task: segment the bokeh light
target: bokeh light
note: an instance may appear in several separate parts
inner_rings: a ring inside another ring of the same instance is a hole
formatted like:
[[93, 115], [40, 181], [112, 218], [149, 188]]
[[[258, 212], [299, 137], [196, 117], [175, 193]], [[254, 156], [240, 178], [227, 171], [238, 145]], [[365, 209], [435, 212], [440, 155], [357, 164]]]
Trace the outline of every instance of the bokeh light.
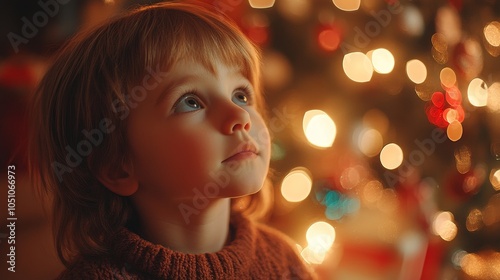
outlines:
[[419, 8], [409, 4], [405, 4], [405, 9], [403, 10], [402, 17], [401, 26], [404, 31], [411, 36], [419, 36], [423, 34], [425, 28], [425, 24], [423, 16]]
[[499, 82], [495, 82], [489, 87], [488, 92], [488, 96], [487, 107], [490, 112], [499, 112], [500, 110], [500, 84]]
[[360, 52], [351, 52], [353, 53], [346, 54], [343, 59], [343, 69], [346, 75], [352, 80], [356, 82], [362, 83], [370, 81], [372, 77], [373, 73], [373, 67], [370, 59], [364, 54]]
[[454, 121], [448, 125], [446, 132], [449, 139], [454, 142], [458, 141], [462, 137], [463, 133], [463, 129], [462, 124], [458, 121]]
[[383, 144], [383, 138], [380, 132], [375, 129], [369, 128], [371, 129], [366, 129], [361, 132], [358, 139], [358, 147], [362, 153], [369, 157], [373, 157], [377, 155], [381, 151]]
[[371, 57], [372, 64], [374, 69], [377, 73], [386, 74], [390, 73], [393, 69], [395, 64], [395, 60], [393, 55], [392, 54], [389, 50], [382, 48], [373, 50]]
[[336, 126], [334, 122], [324, 111], [318, 110], [311, 110], [304, 113], [303, 124], [303, 129], [308, 142], [317, 147], [324, 148], [331, 147], [335, 139], [336, 135]]
[[391, 143], [384, 146], [380, 153], [380, 161], [383, 166], [387, 169], [392, 170], [400, 166], [403, 161], [403, 152], [401, 148], [396, 144], [395, 143]]
[[330, 29], [325, 29], [321, 31], [320, 31], [318, 35], [318, 40], [319, 46], [323, 49], [327, 51], [334, 51], [338, 48], [340, 43], [341, 43], [341, 36], [338, 30]]
[[463, 256], [460, 261], [460, 266], [464, 273], [468, 275], [468, 279], [492, 279], [500, 279], [500, 253], [490, 250], [486, 250], [480, 253], [468, 253]]
[[300, 22], [307, 19], [307, 18], [311, 13], [313, 8], [311, 0], [290, 0], [286, 1], [277, 1], [276, 6], [277, 9], [283, 17], [293, 22]]
[[335, 229], [327, 222], [320, 221], [312, 224], [308, 229], [306, 233], [306, 239], [308, 243], [308, 246], [313, 248], [320, 247], [324, 252], [328, 251], [335, 241], [336, 235]]
[[294, 169], [287, 174], [283, 180], [281, 186], [281, 194], [287, 201], [292, 202], [298, 202], [302, 201], [307, 198], [311, 191], [312, 185], [312, 180], [307, 169], [302, 167]]
[[333, 4], [339, 9], [345, 11], [355, 11], [359, 9], [361, 2], [361, 0], [333, 0]]
[[471, 232], [480, 230], [484, 225], [482, 219], [482, 212], [478, 209], [472, 209], [467, 216], [466, 221], [466, 226], [467, 230]]
[[455, 73], [452, 68], [446, 67], [442, 69], [440, 73], [440, 81], [444, 88], [449, 88], [453, 87], [456, 83], [457, 82], [457, 78]]
[[426, 80], [427, 76], [427, 69], [424, 63], [417, 59], [413, 59], [413, 60], [408, 61], [406, 65], [406, 71], [408, 76], [410, 80], [416, 84], [420, 84], [424, 82]]
[[433, 220], [432, 227], [433, 232], [444, 240], [447, 241], [451, 241], [457, 236], [458, 229], [454, 221], [454, 217], [452, 213], [448, 211], [444, 211], [436, 214]]
[[248, 0], [249, 3], [252, 8], [262, 9], [265, 8], [269, 8], [273, 6], [275, 1], [276, 0]]
[[500, 191], [500, 169], [492, 169], [490, 173], [489, 179], [492, 186], [495, 190]]
[[500, 47], [500, 23], [496, 21], [495, 21], [488, 23], [484, 28], [483, 32], [486, 40], [490, 46], [496, 47]]
[[485, 42], [484, 46], [487, 51], [491, 56], [496, 57], [500, 54], [500, 24], [498, 21], [494, 21], [485, 25], [483, 31]]
[[482, 107], [487, 105], [488, 97], [488, 87], [482, 79], [476, 78], [472, 80], [471, 80], [468, 87], [467, 93], [469, 102], [474, 106], [477, 107]]

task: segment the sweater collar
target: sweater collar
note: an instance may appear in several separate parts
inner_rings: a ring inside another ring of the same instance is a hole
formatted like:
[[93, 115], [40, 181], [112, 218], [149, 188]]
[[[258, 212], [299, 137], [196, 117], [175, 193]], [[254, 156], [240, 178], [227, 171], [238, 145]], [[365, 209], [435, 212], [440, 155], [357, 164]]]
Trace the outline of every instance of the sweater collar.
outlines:
[[241, 275], [249, 269], [255, 255], [255, 247], [256, 229], [252, 225], [248, 218], [238, 213], [231, 215], [231, 230], [233, 234], [233, 240], [219, 251], [214, 253], [195, 254], [181, 253], [153, 243], [143, 239], [138, 235], [125, 228], [118, 231], [114, 239], [112, 253], [121, 263], [125, 263], [127, 268], [137, 272], [151, 275], [153, 277], [166, 279], [170, 276], [175, 275], [177, 279], [226, 279], [232, 276]]

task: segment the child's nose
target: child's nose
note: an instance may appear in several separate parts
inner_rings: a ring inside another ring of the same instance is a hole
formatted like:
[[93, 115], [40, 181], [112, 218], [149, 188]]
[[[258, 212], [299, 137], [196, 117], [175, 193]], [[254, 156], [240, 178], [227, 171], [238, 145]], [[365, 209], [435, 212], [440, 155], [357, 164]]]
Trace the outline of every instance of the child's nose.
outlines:
[[231, 102], [222, 108], [224, 111], [220, 113], [224, 116], [222, 129], [224, 134], [232, 134], [239, 130], [249, 131], [251, 126], [251, 121], [249, 113], [242, 107]]

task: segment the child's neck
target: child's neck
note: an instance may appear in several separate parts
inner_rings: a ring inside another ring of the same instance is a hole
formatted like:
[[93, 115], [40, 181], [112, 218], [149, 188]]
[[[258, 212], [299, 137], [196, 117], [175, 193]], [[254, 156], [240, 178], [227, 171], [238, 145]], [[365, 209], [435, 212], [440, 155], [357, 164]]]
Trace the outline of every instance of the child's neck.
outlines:
[[229, 240], [230, 199], [225, 198], [215, 200], [195, 214], [191, 214], [188, 221], [177, 206], [171, 211], [162, 211], [163, 209], [153, 209], [157, 207], [146, 207], [145, 211], [139, 212], [141, 223], [140, 234], [147, 240], [155, 244], [159, 244], [163, 246], [179, 252], [196, 254], [216, 252], [222, 249]]

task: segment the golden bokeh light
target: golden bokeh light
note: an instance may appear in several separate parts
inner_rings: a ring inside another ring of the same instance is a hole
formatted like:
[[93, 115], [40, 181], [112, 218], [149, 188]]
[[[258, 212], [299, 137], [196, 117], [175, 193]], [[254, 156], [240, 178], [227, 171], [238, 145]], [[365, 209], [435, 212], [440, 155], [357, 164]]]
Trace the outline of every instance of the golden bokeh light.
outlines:
[[281, 194], [287, 201], [292, 202], [298, 202], [302, 201], [307, 198], [311, 191], [312, 185], [312, 180], [307, 169], [300, 167], [294, 169], [287, 174], [283, 180], [281, 186]]
[[312, 2], [309, 0], [289, 0], [285, 1], [280, 1], [276, 2], [276, 8], [279, 13], [284, 17], [289, 20], [295, 22], [300, 22], [306, 20], [308, 16], [312, 13]]
[[476, 78], [472, 80], [471, 80], [468, 87], [467, 93], [469, 102], [474, 106], [477, 107], [482, 107], [487, 105], [488, 97], [488, 87], [482, 79]]
[[492, 186], [496, 191], [500, 191], [500, 169], [492, 169], [490, 173], [489, 179]]
[[470, 279], [500, 279], [500, 253], [489, 250], [485, 250], [480, 253], [468, 253], [463, 256], [460, 261], [460, 266], [465, 274], [467, 274]]
[[324, 111], [318, 110], [311, 110], [304, 113], [303, 124], [303, 129], [308, 142], [317, 147], [324, 148], [331, 147], [336, 137], [337, 130], [334, 122]]
[[386, 74], [390, 73], [394, 68], [395, 62], [394, 56], [392, 54], [389, 50], [382, 48], [378, 48], [380, 49], [375, 49], [371, 54], [371, 58], [373, 67], [374, 69], [377, 73]]
[[370, 81], [372, 77], [373, 73], [373, 67], [371, 61], [368, 56], [360, 52], [351, 52], [353, 53], [346, 54], [343, 59], [343, 69], [348, 78], [356, 82], [362, 83]]
[[458, 121], [452, 121], [448, 126], [446, 131], [449, 139], [454, 142], [460, 140], [463, 134], [463, 129], [462, 124]]
[[500, 84], [499, 82], [495, 82], [489, 87], [488, 96], [487, 107], [489, 111], [494, 112], [499, 112], [500, 110]]
[[313, 264], [322, 264], [325, 259], [326, 255], [326, 252], [322, 250], [322, 249], [318, 247], [315, 248], [308, 246], [301, 251], [301, 255], [304, 260], [308, 263]]
[[361, 0], [332, 0], [334, 5], [339, 9], [345, 11], [355, 11], [359, 9], [361, 2]]
[[446, 67], [442, 69], [440, 73], [440, 81], [444, 88], [450, 88], [454, 86], [456, 84], [457, 80], [456, 74], [451, 68], [447, 67]]
[[377, 155], [381, 150], [383, 145], [383, 138], [380, 132], [375, 129], [366, 129], [362, 131], [359, 137], [358, 142], [358, 146], [361, 152], [365, 155], [369, 157], [373, 157]]
[[500, 45], [500, 23], [496, 21], [495, 21], [488, 23], [484, 28], [483, 32], [486, 40], [490, 46], [495, 47], [499, 47]]
[[443, 211], [435, 215], [432, 225], [432, 229], [435, 235], [440, 236], [443, 240], [447, 241], [451, 241], [457, 236], [458, 229], [454, 221], [453, 213], [447, 211]]
[[403, 161], [403, 152], [401, 148], [396, 144], [394, 143], [390, 143], [383, 147], [383, 148], [380, 153], [380, 161], [383, 166], [387, 169], [392, 170], [400, 166]]
[[306, 239], [308, 243], [308, 247], [313, 248], [316, 252], [321, 251], [326, 252], [330, 249], [334, 242], [336, 237], [336, 233], [334, 228], [327, 222], [320, 221], [316, 222], [309, 227], [306, 233]]
[[424, 84], [417, 84], [415, 87], [415, 91], [418, 97], [423, 101], [430, 101], [434, 92], [433, 90], [434, 89], [429, 86]]
[[463, 146], [458, 149], [455, 150], [454, 154], [456, 167], [458, 172], [462, 174], [464, 174], [470, 171], [472, 165], [471, 154], [469, 147], [465, 146]]
[[466, 226], [467, 230], [471, 232], [476, 231], [482, 228], [483, 226], [482, 216], [482, 212], [478, 209], [472, 209], [469, 213], [466, 219]]
[[249, 3], [252, 8], [261, 9], [273, 7], [275, 0], [248, 0]]
[[424, 63], [421, 61], [417, 59], [413, 59], [413, 60], [408, 61], [406, 65], [406, 72], [410, 80], [416, 84], [420, 84], [424, 82], [426, 80], [427, 76], [427, 69]]
[[362, 196], [363, 200], [368, 203], [370, 204], [375, 203], [382, 198], [382, 195], [383, 187], [381, 182], [377, 180], [373, 180], [366, 183], [367, 184], [363, 187]]

